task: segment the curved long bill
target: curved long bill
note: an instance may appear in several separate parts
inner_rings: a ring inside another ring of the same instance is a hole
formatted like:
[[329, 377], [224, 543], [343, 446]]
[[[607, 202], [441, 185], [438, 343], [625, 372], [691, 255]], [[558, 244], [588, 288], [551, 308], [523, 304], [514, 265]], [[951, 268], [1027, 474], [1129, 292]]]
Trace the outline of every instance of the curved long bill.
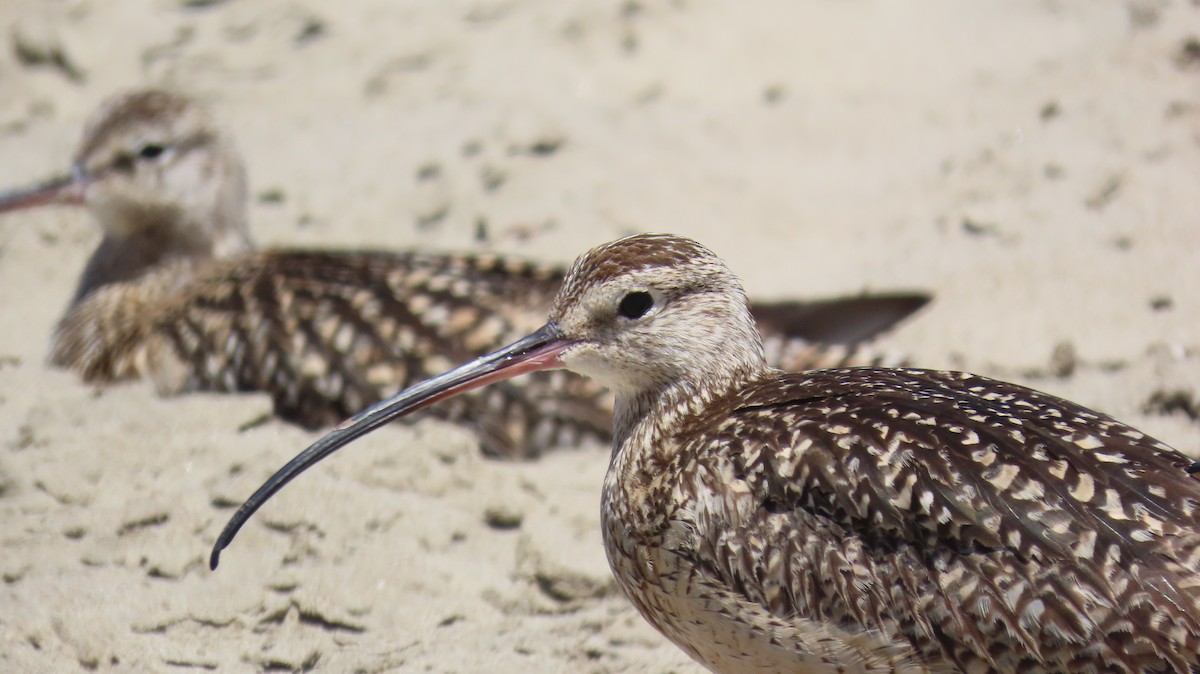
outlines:
[[18, 210], [51, 204], [78, 205], [83, 203], [84, 195], [88, 180], [81, 168], [76, 165], [70, 174], [55, 177], [33, 186], [0, 193], [0, 213]]
[[423, 382], [373, 406], [342, 423], [334, 430], [303, 451], [274, 474], [240, 507], [227, 524], [215, 543], [210, 558], [210, 568], [215, 570], [218, 566], [220, 553], [230, 544], [240, 529], [263, 504], [295, 477], [342, 447], [391, 421], [457, 395], [503, 380], [531, 372], [562, 367], [560, 355], [572, 342], [562, 337], [555, 323], [549, 323], [537, 331], [496, 352], [479, 358], [451, 371]]

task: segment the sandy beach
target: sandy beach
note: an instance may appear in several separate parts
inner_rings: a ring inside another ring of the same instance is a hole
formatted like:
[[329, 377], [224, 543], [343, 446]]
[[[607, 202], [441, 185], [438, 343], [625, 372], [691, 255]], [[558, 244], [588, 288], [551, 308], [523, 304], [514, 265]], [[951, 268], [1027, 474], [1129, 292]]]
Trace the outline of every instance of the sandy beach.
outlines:
[[[768, 1], [763, 2], [480, 0], [446, 1], [8, 0], [0, 12], [0, 186], [21, 186], [67, 169], [86, 116], [113, 93], [150, 84], [177, 88], [205, 100], [239, 142], [252, 180], [252, 224], [259, 244], [491, 251], [565, 263], [592, 245], [641, 230], [694, 236], [725, 258], [757, 298], [818, 297], [889, 289], [930, 291], [936, 300], [880, 344], [922, 366], [971, 370], [1029, 385], [1107, 412], [1196, 457], [1200, 448], [1200, 10], [1186, 0]], [[536, 672], [698, 674], [701, 669], [644, 623], [614, 586], [600, 545], [598, 501], [608, 448], [574, 447], [526, 464], [487, 461], [469, 432], [433, 421], [381, 430], [305, 475], [263, 508], [210, 573], [205, 562], [213, 541], [235, 507], [278, 467], [319, 436], [277, 421], [252, 424], [271, 409], [265, 395], [160, 397], [145, 383], [98, 390], [46, 365], [49, 336], [100, 233], [84, 212], [47, 208], [0, 217], [0, 672]]]

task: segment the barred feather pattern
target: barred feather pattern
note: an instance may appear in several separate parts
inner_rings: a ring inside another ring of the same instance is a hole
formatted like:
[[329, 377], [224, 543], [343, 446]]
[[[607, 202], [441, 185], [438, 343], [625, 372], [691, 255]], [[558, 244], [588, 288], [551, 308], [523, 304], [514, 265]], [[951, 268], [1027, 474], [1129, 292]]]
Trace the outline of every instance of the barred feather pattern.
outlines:
[[[648, 620], [716, 672], [770, 671], [803, 655], [817, 671], [1195, 674], [1200, 671], [1200, 477], [1186, 473], [1191, 460], [1129, 426], [1073, 403], [1011, 384], [957, 372], [855, 368], [762, 377], [702, 406], [699, 412], [652, 423], [651, 436], [613, 468], [626, 479], [605, 485], [606, 538], [617, 577]], [[764, 641], [754, 663], [730, 663], [712, 644], [740, 630], [745, 642]], [[683, 594], [740, 619], [716, 630], [695, 617], [695, 603], [679, 603]], [[867, 659], [850, 650], [795, 652], [810, 644], [858, 644]]]
[[[50, 358], [54, 364], [80, 372], [86, 381], [102, 383], [150, 377], [162, 393], [261, 391], [271, 394], [276, 415], [313, 429], [332, 424], [408, 386], [507, 343], [541, 326], [564, 273], [559, 267], [489, 255], [277, 250], [224, 259], [165, 265], [135, 279], [103, 285], [75, 304], [59, 324]], [[489, 455], [513, 458], [533, 457], [553, 447], [610, 440], [612, 398], [593, 382], [560, 370], [503, 383], [432, 408], [428, 414], [472, 427]], [[770, 360], [787, 369], [890, 362], [864, 345], [823, 345], [777, 333], [765, 335]]]

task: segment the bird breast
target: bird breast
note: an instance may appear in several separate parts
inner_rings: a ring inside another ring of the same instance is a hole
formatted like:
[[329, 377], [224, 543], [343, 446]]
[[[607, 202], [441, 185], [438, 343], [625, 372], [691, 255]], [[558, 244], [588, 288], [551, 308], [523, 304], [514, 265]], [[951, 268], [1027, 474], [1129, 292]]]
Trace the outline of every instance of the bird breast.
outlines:
[[[611, 568], [623, 592], [653, 626], [707, 669], [722, 674], [785, 672], [803, 674], [881, 674], [888, 673], [917, 674], [935, 671], [916, 664], [911, 647], [872, 631], [843, 629], [797, 616], [783, 618], [749, 597], [773, 591], [767, 586], [747, 592], [726, 585], [710, 566], [753, 564], [764, 553], [762, 541], [727, 541], [718, 549], [706, 542], [709, 534], [731, 523], [747, 522], [761, 515], [761, 506], [744, 482], [736, 477], [732, 465], [682, 461], [678, 452], [617, 451], [605, 482], [602, 501], [602, 526], [605, 548]], [[632, 434], [634, 441], [652, 442]]]

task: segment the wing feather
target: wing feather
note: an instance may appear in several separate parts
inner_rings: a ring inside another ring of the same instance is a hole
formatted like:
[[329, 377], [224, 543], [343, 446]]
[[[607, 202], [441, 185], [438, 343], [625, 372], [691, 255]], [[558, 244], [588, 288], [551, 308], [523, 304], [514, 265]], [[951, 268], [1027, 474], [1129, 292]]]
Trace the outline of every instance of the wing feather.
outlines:
[[[709, 439], [692, 454], [697, 462], [725, 463], [759, 506], [696, 535], [700, 539], [719, 537], [715, 547], [739, 545], [786, 551], [791, 591], [770, 605], [775, 614], [808, 616], [900, 635], [933, 660], [944, 658], [965, 669], [978, 665], [1005, 672], [1036, 665], [1050, 671], [1186, 671], [1198, 665], [1200, 641], [1200, 479], [1187, 473], [1191, 461], [1163, 444], [1109, 418], [1063, 400], [1016, 386], [960, 373], [862, 368], [811, 372], [768, 379], [724, 400], [693, 435]], [[766, 573], [756, 558], [706, 570], [736, 588], [753, 587]], [[710, 483], [697, 504], [716, 502], [729, 485]], [[819, 542], [795, 537], [795, 531], [814, 531], [814, 520], [828, 524]], [[849, 560], [847, 567], [827, 563], [834, 557]], [[690, 561], [711, 568], [701, 554]]]

